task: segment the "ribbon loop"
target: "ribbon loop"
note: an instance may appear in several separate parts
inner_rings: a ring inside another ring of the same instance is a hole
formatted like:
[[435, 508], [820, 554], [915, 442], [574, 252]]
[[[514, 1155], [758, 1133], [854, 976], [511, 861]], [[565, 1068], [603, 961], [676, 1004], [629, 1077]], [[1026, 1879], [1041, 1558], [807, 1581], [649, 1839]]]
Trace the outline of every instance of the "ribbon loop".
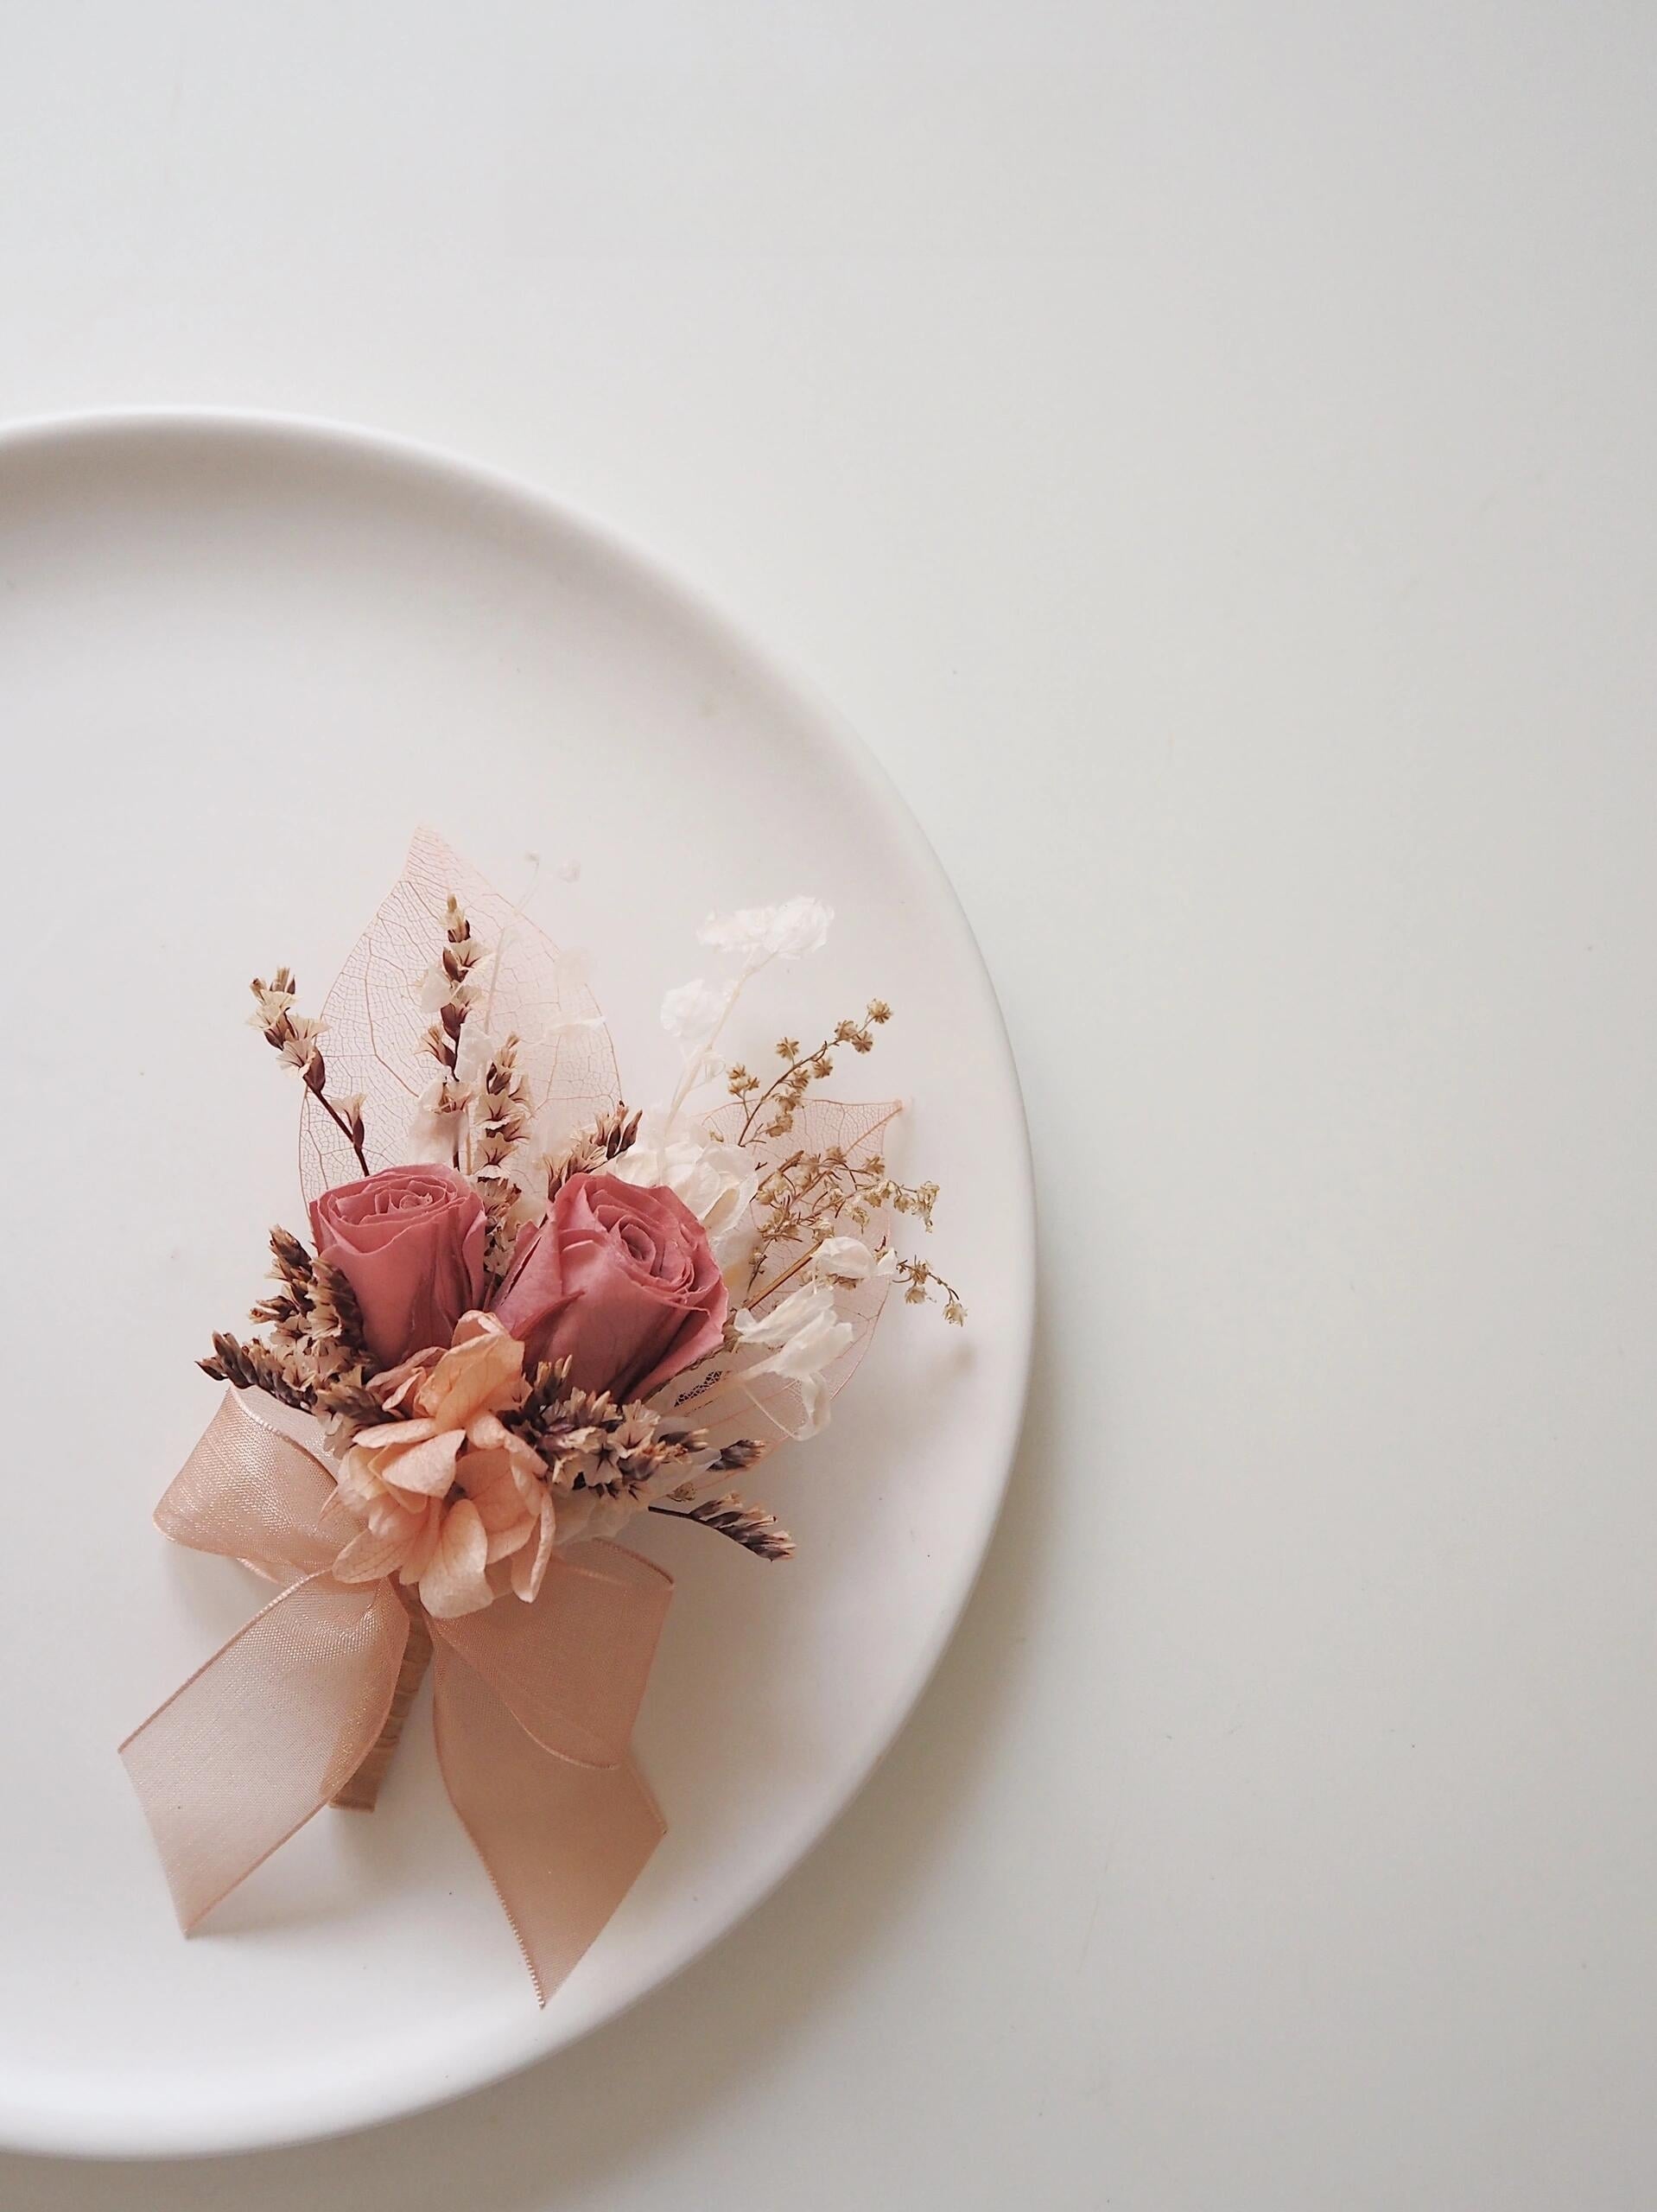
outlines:
[[287, 1584], [329, 1567], [344, 1537], [325, 1527], [324, 1517], [335, 1495], [333, 1478], [320, 1457], [302, 1439], [306, 1430], [321, 1441], [316, 1425], [305, 1415], [288, 1414], [292, 1431], [276, 1426], [287, 1411], [271, 1402], [271, 1420], [252, 1412], [239, 1392], [231, 1389], [156, 1510], [155, 1522], [166, 1535], [192, 1549], [238, 1558], [270, 1579]]

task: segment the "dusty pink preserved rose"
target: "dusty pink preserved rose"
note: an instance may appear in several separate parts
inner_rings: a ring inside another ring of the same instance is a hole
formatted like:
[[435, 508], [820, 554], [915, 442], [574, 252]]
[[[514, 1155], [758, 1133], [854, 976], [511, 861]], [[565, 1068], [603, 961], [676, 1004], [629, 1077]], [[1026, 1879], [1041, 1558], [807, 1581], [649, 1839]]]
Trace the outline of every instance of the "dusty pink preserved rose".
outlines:
[[478, 1193], [459, 1171], [440, 1164], [385, 1168], [365, 1179], [327, 1191], [311, 1205], [311, 1217], [318, 1254], [347, 1278], [362, 1310], [365, 1340], [378, 1367], [389, 1367], [423, 1349], [448, 1347], [460, 1316], [482, 1303], [486, 1219]]
[[702, 1224], [674, 1192], [664, 1187], [636, 1187], [607, 1174], [575, 1175], [561, 1187], [544, 1221], [524, 1234], [493, 1308], [498, 1319], [528, 1346], [528, 1363], [569, 1358], [573, 1382], [585, 1389], [610, 1390], [618, 1399], [646, 1399], [670, 1378], [712, 1353], [722, 1341], [728, 1303], [726, 1286]]

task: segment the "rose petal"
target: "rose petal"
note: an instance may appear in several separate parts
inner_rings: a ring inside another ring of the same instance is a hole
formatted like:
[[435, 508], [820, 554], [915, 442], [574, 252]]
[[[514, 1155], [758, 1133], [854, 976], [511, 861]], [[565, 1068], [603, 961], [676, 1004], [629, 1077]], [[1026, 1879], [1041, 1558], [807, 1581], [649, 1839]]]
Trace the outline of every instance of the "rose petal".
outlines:
[[481, 1201], [469, 1181], [450, 1166], [408, 1166], [385, 1169], [360, 1181], [325, 1191], [312, 1203], [311, 1214], [317, 1253], [349, 1280], [361, 1309], [365, 1337], [378, 1367], [390, 1368], [423, 1345], [447, 1344], [460, 1315], [479, 1300], [484, 1285], [485, 1217]]

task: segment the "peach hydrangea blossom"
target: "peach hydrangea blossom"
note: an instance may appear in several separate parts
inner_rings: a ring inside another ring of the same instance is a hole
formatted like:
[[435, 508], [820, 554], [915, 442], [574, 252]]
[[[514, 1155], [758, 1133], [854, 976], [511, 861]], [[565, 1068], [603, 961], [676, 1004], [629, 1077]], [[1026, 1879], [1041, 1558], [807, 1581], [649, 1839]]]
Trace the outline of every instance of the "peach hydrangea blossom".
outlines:
[[555, 1510], [542, 1457], [498, 1418], [524, 1397], [524, 1347], [492, 1314], [474, 1311], [461, 1317], [448, 1350], [424, 1351], [376, 1378], [373, 1390], [393, 1420], [359, 1431], [339, 1470], [339, 1499], [361, 1525], [337, 1557], [332, 1573], [343, 1582], [364, 1582], [390, 1575], [417, 1590], [423, 1606], [435, 1618], [454, 1618], [484, 1608], [498, 1594], [487, 1570], [509, 1560], [508, 1581], [517, 1597], [531, 1601], [540, 1588], [554, 1542]]

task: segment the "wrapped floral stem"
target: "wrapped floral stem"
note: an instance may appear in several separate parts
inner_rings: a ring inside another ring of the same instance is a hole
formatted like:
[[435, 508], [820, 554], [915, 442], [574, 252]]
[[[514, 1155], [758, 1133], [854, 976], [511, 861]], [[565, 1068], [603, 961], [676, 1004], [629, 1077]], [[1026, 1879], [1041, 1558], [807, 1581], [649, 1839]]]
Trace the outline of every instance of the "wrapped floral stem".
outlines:
[[418, 1603], [409, 1603], [405, 1594], [403, 1601], [409, 1618], [409, 1628], [387, 1716], [369, 1751], [346, 1783], [329, 1801], [336, 1808], [371, 1811], [377, 1804], [379, 1792], [402, 1735], [415, 1699], [429, 1668], [434, 1649], [431, 1634]]

